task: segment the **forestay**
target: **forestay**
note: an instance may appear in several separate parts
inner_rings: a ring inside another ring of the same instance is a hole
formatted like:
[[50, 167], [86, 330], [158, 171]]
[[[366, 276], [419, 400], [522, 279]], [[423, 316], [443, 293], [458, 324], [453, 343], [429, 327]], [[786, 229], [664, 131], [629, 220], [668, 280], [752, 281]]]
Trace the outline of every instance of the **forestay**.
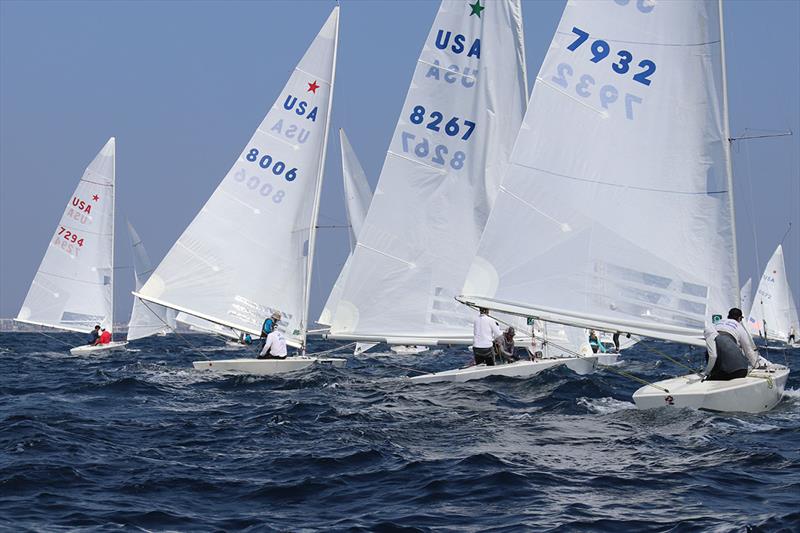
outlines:
[[474, 3], [443, 1], [420, 55], [383, 167], [376, 190], [354, 252], [340, 302], [335, 310], [331, 330], [333, 337], [380, 340], [410, 344], [429, 344], [448, 338], [471, 338], [473, 315], [453, 301], [460, 290], [492, 204], [524, 111], [527, 92], [520, 1]]
[[[157, 304], [142, 301], [135, 296], [128, 328], [127, 340], [130, 341], [154, 335], [169, 333], [175, 329], [175, 311]], [[138, 234], [129, 221], [128, 229], [132, 244], [134, 274], [136, 291], [140, 290], [149, 277], [153, 270], [151, 261]]]
[[[728, 131], [721, 43], [720, 7], [716, 1], [650, 2], [616, 1], [569, 1], [537, 78], [505, 179], [463, 290], [465, 301], [580, 326], [622, 331], [699, 344], [705, 319], [738, 304], [738, 280], [729, 163]], [[508, 234], [529, 236], [529, 245], [521, 247]]]
[[[364, 222], [372, 197], [372, 193], [365, 173], [343, 129], [339, 129], [346, 211], [349, 226], [350, 248], [350, 255], [353, 253], [359, 232]], [[336, 308], [342, 292], [342, 286], [349, 270], [350, 259], [349, 255], [332, 289], [324, 308], [317, 322], [321, 324], [330, 326], [331, 322], [332, 310]]]
[[110, 329], [113, 323], [113, 259], [115, 160], [115, 140], [112, 136], [86, 169], [57, 226], [16, 320], [23, 322], [88, 333], [97, 324]]
[[767, 264], [759, 283], [747, 322], [750, 331], [754, 334], [764, 333], [769, 338], [785, 341], [788, 337], [790, 328], [794, 327], [795, 335], [800, 334], [800, 327], [797, 310], [791, 290], [788, 283], [784, 259], [782, 245], [778, 246]]
[[241, 331], [258, 334], [263, 320], [276, 309], [282, 313], [287, 342], [295, 346], [303, 346], [307, 327], [308, 290], [313, 242], [327, 133], [338, 30], [338, 6], [332, 13], [293, 72], [285, 87], [214, 193], [156, 269], [140, 292], [141, 298]]

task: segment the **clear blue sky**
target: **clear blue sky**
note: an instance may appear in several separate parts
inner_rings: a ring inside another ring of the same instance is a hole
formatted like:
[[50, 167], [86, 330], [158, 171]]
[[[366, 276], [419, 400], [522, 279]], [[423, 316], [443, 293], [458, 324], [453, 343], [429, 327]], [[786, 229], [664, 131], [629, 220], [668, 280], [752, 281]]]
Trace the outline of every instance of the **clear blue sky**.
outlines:
[[[15, 317], [57, 222], [86, 165], [110, 136], [117, 136], [117, 266], [131, 266], [130, 245], [124, 225], [126, 216], [135, 224], [154, 263], [159, 261], [216, 187], [281, 90], [293, 68], [332, 9], [333, 1], [149, 1], [89, 2], [1, 0], [0, 5], [0, 317]], [[731, 0], [725, 8], [728, 55], [731, 130], [735, 134], [750, 128], [794, 130], [795, 137], [750, 142], [733, 149], [741, 282], [751, 275], [755, 282], [790, 221], [794, 227], [783, 247], [796, 301], [800, 296], [800, 1]], [[419, 53], [439, 4], [435, 1], [343, 0], [332, 131], [344, 127], [374, 187]], [[529, 80], [531, 86], [563, 10], [564, 1], [544, 0], [523, 2]], [[311, 306], [316, 316], [348, 253], [347, 230], [320, 230]], [[345, 223], [338, 138], [331, 134], [319, 224]], [[131, 312], [132, 271], [123, 267], [117, 271], [116, 314], [119, 321]]]

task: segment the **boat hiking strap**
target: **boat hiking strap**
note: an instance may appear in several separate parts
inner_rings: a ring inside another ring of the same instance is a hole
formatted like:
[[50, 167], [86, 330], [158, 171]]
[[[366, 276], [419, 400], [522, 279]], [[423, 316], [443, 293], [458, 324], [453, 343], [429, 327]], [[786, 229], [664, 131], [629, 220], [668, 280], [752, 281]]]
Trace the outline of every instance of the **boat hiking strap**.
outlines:
[[197, 347], [193, 344], [188, 339], [169, 324], [162, 319], [148, 304], [145, 300], [140, 299], [140, 302], [157, 318], [178, 337], [182, 340], [201, 357], [207, 360], [209, 360], [208, 356]]
[[[646, 380], [628, 372], [617, 368], [611, 365], [606, 365], [598, 364], [603, 370], [610, 371], [617, 374], [632, 380], [652, 387], [663, 391], [669, 394], [669, 390], [654, 383]], [[595, 356], [584, 355], [545, 339], [543, 342], [551, 345], [560, 350], [577, 358], [583, 358]], [[491, 317], [508, 326], [509, 324], [502, 320], [495, 317]]]

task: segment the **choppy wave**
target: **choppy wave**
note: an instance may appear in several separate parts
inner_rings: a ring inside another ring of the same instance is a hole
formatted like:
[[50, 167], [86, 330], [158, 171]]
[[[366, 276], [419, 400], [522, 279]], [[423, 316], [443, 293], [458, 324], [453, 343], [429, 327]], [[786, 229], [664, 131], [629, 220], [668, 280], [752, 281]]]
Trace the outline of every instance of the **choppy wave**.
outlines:
[[[460, 384], [414, 385], [403, 376], [464, 365], [470, 356], [463, 348], [439, 349], [412, 356], [373, 355], [349, 356], [347, 369], [316, 367], [279, 377], [221, 376], [191, 370], [192, 359], [230, 356], [234, 349], [211, 337], [192, 336], [192, 347], [167, 337], [137, 341], [130, 349], [99, 358], [71, 357], [50, 339], [32, 334], [0, 334], [0, 530], [95, 530], [458, 531], [592, 531], [799, 530], [800, 458], [800, 380], [791, 374], [785, 398], [772, 412], [758, 415], [710, 413], [686, 409], [636, 410], [630, 396], [639, 385], [611, 369], [583, 377], [557, 367], [526, 380], [495, 378]], [[681, 368], [634, 347], [617, 367], [649, 381], [680, 373]], [[659, 343], [659, 349], [699, 366], [700, 354], [687, 355], [686, 348]], [[791, 367], [800, 364], [800, 350], [786, 352]], [[65, 342], [80, 342], [81, 336], [66, 334], [56, 336]], [[322, 341], [312, 348], [327, 349], [334, 345]]]

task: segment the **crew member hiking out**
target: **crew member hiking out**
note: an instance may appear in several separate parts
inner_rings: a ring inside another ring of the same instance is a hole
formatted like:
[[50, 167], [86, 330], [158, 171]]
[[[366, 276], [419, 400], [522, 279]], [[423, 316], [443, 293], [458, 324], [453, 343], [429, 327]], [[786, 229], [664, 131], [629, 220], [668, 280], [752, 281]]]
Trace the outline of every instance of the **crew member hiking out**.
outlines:
[[741, 323], [743, 315], [741, 310], [737, 308], [730, 308], [727, 319], [722, 320], [711, 326], [707, 326], [704, 332], [708, 354], [708, 361], [704, 374], [708, 380], [723, 381], [746, 377], [749, 369], [758, 366], [759, 356], [751, 336]]
[[484, 308], [479, 308], [479, 316], [474, 320], [473, 351], [475, 364], [485, 364], [488, 366], [494, 366], [493, 347], [494, 339], [502, 335], [500, 328], [494, 320], [488, 316], [488, 309]]

